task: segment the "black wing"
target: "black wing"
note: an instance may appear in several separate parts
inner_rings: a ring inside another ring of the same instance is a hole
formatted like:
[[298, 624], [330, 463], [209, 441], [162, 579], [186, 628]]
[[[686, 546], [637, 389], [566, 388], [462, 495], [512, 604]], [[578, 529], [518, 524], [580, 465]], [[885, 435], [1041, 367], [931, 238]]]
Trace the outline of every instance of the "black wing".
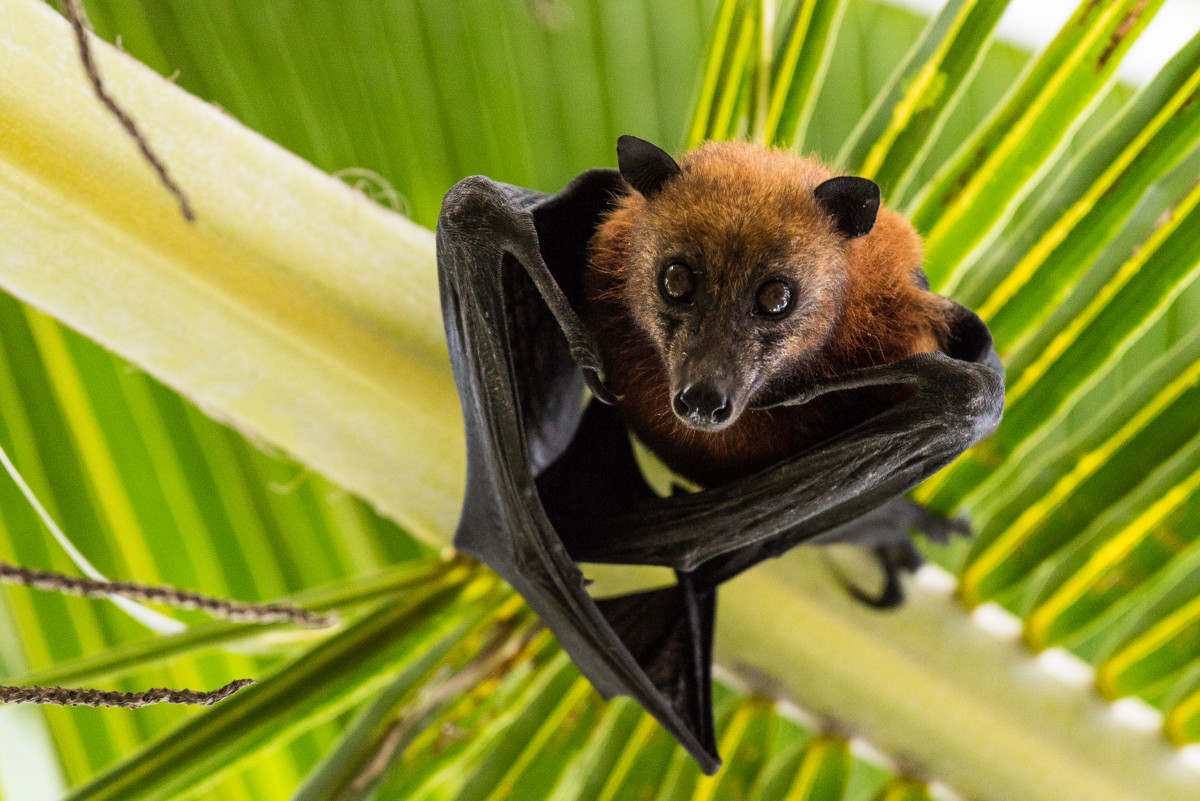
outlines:
[[[468, 466], [466, 497], [454, 545], [493, 567], [529, 602], [582, 671], [604, 696], [632, 695], [676, 737], [709, 774], [720, 766], [712, 730], [710, 676], [714, 592], [696, 592], [686, 576], [674, 587], [598, 603], [586, 593], [583, 577], [549, 520], [543, 497], [558, 515], [595, 505], [600, 487], [587, 482], [603, 466], [594, 462], [582, 472], [545, 469], [568, 450], [607, 437], [619, 424], [610, 409], [598, 405], [584, 418], [584, 375], [602, 398], [595, 347], [571, 306], [591, 229], [622, 184], [616, 171], [592, 171], [552, 198], [475, 176], [456, 185], [445, 198], [437, 230], [438, 263], [445, 326], [467, 432]], [[614, 461], [626, 467], [604, 478], [622, 484], [625, 499], [652, 497], [628, 454], [616, 453]], [[629, 447], [623, 433], [616, 438]]]

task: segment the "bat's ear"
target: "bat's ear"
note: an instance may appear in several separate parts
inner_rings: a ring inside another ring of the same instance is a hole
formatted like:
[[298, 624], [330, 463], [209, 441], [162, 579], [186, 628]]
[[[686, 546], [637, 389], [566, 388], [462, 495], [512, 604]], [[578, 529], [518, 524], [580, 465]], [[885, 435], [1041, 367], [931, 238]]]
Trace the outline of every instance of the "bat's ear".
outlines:
[[871, 180], [859, 177], [845, 176], [827, 180], [815, 188], [814, 194], [821, 207], [833, 217], [838, 231], [848, 239], [854, 239], [868, 234], [874, 226], [881, 200], [881, 189]]
[[681, 173], [680, 167], [670, 155], [653, 144], [633, 136], [624, 135], [619, 137], [617, 149], [619, 170], [624, 179], [646, 198], [650, 198], [659, 192], [665, 182]]

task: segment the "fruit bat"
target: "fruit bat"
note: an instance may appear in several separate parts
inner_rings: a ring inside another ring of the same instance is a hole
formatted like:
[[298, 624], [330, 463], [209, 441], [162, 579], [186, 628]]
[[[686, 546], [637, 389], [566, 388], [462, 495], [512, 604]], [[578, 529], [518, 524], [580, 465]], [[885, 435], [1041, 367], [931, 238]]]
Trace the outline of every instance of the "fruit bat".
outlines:
[[[590, 169], [553, 196], [475, 176], [456, 184], [444, 198], [436, 233], [440, 291], [449, 352], [463, 410], [467, 442], [466, 494], [454, 545], [491, 566], [524, 597], [603, 696], [631, 695], [685, 747], [707, 774], [719, 769], [711, 709], [711, 654], [717, 587], [729, 578], [799, 544], [856, 543], [873, 547], [885, 572], [885, 588], [877, 598], [852, 588], [858, 598], [882, 607], [902, 600], [898, 573], [919, 563], [910, 528], [944, 536], [952, 528], [902, 495], [996, 429], [1003, 409], [1003, 372], [986, 327], [972, 311], [931, 293], [920, 267], [920, 241], [904, 218], [880, 206], [880, 189], [868, 179], [837, 175], [819, 162], [748, 144], [710, 143], [676, 160], [649, 142], [623, 135], [618, 142], [618, 170]], [[589, 596], [580, 562], [664, 566], [675, 570], [675, 585], [605, 600]], [[661, 498], [638, 469], [630, 431], [676, 471], [704, 488]]]

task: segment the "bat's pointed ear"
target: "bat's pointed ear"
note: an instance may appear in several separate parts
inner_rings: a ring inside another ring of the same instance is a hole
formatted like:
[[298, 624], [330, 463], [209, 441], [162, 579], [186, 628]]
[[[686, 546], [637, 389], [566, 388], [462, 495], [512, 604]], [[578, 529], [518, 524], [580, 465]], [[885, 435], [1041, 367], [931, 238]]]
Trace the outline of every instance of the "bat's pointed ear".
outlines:
[[837, 230], [848, 239], [854, 239], [868, 234], [874, 226], [881, 200], [881, 189], [871, 180], [859, 177], [845, 176], [827, 180], [815, 188], [814, 194], [821, 207], [833, 217]]
[[681, 173], [680, 167], [670, 155], [651, 143], [633, 136], [624, 135], [619, 137], [617, 149], [619, 170], [624, 179], [646, 198], [651, 198], [659, 192], [665, 182]]

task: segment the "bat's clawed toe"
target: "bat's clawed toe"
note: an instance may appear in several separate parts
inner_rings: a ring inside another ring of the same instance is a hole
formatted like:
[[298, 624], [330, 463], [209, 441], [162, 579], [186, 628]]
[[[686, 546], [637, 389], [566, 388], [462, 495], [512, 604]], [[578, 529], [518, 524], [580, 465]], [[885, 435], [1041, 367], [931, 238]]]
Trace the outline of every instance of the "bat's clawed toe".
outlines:
[[828, 561], [835, 580], [856, 600], [875, 609], [887, 610], [899, 607], [905, 602], [905, 592], [902, 580], [903, 573], [913, 573], [924, 564], [924, 558], [909, 537], [905, 534], [891, 539], [880, 539], [870, 544], [870, 552], [882, 575], [882, 582], [878, 590], [868, 590], [855, 581], [833, 561]]
[[909, 501], [912, 514], [909, 522], [911, 527], [923, 535], [926, 539], [939, 544], [946, 544], [955, 536], [968, 537], [972, 536], [972, 529], [969, 519], [963, 515], [950, 518], [928, 508]]
[[847, 590], [859, 601], [873, 608], [882, 610], [893, 609], [903, 605], [906, 597], [901, 579], [902, 573], [914, 573], [925, 561], [911, 541], [897, 543], [877, 546], [872, 550], [884, 574], [884, 582], [882, 590], [876, 595], [872, 596], [856, 586], [846, 583]]

